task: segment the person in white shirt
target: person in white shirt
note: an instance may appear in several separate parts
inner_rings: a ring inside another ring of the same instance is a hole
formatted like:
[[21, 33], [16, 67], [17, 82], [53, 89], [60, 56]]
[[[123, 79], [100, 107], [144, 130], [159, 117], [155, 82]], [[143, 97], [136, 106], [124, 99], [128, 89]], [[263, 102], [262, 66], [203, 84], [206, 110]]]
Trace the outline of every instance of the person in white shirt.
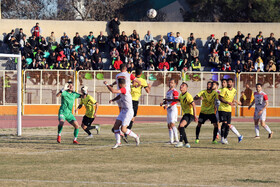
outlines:
[[273, 132], [265, 122], [266, 118], [266, 109], [268, 105], [268, 97], [266, 93], [262, 91], [262, 84], [258, 83], [256, 85], [256, 92], [254, 92], [254, 99], [250, 106], [248, 107], [249, 111], [251, 107], [255, 104], [254, 120], [255, 124], [255, 131], [256, 135], [255, 139], [259, 139], [260, 138], [259, 131], [259, 121], [261, 125], [269, 134], [268, 137], [269, 139], [272, 138]]

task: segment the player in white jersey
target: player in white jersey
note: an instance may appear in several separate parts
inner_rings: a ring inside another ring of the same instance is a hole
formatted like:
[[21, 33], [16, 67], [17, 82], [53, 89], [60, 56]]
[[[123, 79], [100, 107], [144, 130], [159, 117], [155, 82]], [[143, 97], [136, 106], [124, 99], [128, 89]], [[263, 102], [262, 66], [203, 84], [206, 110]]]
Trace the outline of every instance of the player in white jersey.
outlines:
[[119, 116], [118, 116], [114, 125], [114, 131], [116, 140], [116, 144], [111, 148], [113, 149], [117, 148], [122, 145], [121, 144], [121, 139], [120, 130], [124, 133], [134, 138], [136, 142], [136, 146], [138, 146], [140, 142], [139, 136], [134, 133], [134, 132], [127, 128], [132, 118], [134, 113], [132, 105], [132, 99], [131, 95], [130, 90], [131, 89], [127, 90], [126, 85], [126, 80], [122, 78], [118, 79], [118, 85], [120, 89], [113, 89], [110, 84], [109, 86], [105, 80], [104, 83], [111, 92], [119, 95], [117, 96], [121, 103], [122, 108], [121, 109]]
[[251, 107], [255, 104], [254, 120], [255, 124], [255, 129], [256, 137], [254, 138], [258, 139], [260, 138], [259, 131], [259, 122], [260, 122], [262, 127], [269, 133], [268, 138], [272, 138], [273, 132], [269, 127], [269, 126], [265, 124], [266, 116], [266, 109], [268, 105], [268, 97], [266, 93], [262, 91], [262, 84], [258, 83], [256, 85], [256, 92], [254, 92], [254, 99], [251, 104], [248, 108], [250, 110]]
[[[178, 137], [178, 131], [175, 125], [176, 121], [177, 123], [178, 113], [177, 102], [175, 101], [165, 101], [159, 105], [162, 106], [164, 105], [164, 109], [167, 109], [167, 121], [169, 132], [170, 144], [176, 144], [179, 142]], [[178, 99], [179, 95], [178, 91], [175, 89], [176, 85], [176, 83], [174, 79], [172, 77], [169, 81], [169, 89], [166, 94], [166, 98], [164, 99], [171, 100]]]
[[[126, 88], [127, 90], [131, 90], [130, 85], [131, 85], [131, 81], [135, 81], [136, 82], [140, 85], [141, 85], [141, 82], [137, 79], [136, 79], [134, 75], [127, 72], [127, 66], [125, 64], [121, 64], [120, 66], [120, 70], [121, 72], [117, 74], [115, 78], [115, 82], [110, 86], [112, 86], [116, 84], [117, 84], [117, 89], [120, 89], [118, 82], [118, 79], [124, 79], [126, 84]], [[121, 106], [122, 108], [120, 100], [118, 100], [116, 101], [119, 107], [120, 112], [121, 110]], [[119, 95], [118, 93], [117, 95]]]

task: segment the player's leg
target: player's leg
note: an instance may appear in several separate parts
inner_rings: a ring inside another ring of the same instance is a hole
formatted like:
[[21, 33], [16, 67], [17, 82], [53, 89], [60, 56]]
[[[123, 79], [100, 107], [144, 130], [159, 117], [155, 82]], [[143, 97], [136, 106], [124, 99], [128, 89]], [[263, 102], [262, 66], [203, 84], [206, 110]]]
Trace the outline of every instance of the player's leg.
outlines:
[[269, 133], [268, 138], [272, 138], [273, 132], [274, 131], [271, 131], [270, 127], [268, 125], [267, 126], [265, 122], [266, 118], [266, 110], [264, 110], [260, 116], [259, 121], [260, 119], [261, 126]]
[[227, 119], [228, 119], [227, 123], [229, 127], [230, 130], [238, 137], [238, 141], [239, 143], [243, 140], [243, 136], [239, 133], [235, 126], [231, 124], [231, 112], [227, 113]]
[[91, 123], [90, 118], [89, 118], [86, 116], [84, 116], [82, 122], [81, 126], [84, 131], [89, 135], [87, 136], [91, 138], [94, 136], [92, 134], [88, 128], [89, 126], [90, 128]]
[[221, 143], [223, 144], [227, 143], [225, 142], [225, 138], [227, 123], [225, 113], [226, 112], [220, 111], [219, 112], [219, 118], [221, 125], [222, 123], [221, 128]]
[[76, 122], [76, 118], [75, 120], [71, 120], [69, 123], [74, 127], [74, 134], [73, 132], [74, 135], [73, 144], [79, 144], [77, 141], [77, 139], [79, 131], [79, 125], [77, 121]]
[[256, 133], [255, 139], [260, 139], [259, 126], [259, 119], [256, 119], [255, 117], [254, 121], [255, 131], [255, 135]]
[[185, 129], [194, 119], [191, 115], [187, 115], [185, 114], [182, 118], [178, 127], [180, 134], [180, 138], [179, 143], [174, 147], [180, 148], [178, 147], [182, 147], [184, 146], [183, 144], [183, 140], [185, 143], [185, 147], [190, 148], [190, 144], [188, 143], [187, 136], [185, 130]]
[[178, 135], [178, 131], [176, 126], [175, 125], [176, 121], [177, 122], [178, 115], [178, 111], [177, 107], [173, 109], [172, 112], [172, 118], [170, 126], [172, 129], [173, 134], [175, 142], [174, 140], [174, 143], [178, 144], [177, 143], [179, 142]]
[[216, 115], [217, 122], [218, 128], [218, 133], [216, 138], [219, 139], [219, 134], [221, 137], [221, 123], [219, 121], [219, 113], [217, 110]]
[[213, 144], [217, 144], [219, 142], [216, 141], [218, 130], [218, 123], [217, 125], [218, 122], [216, 117], [215, 114], [211, 114], [210, 113], [209, 118], [214, 127], [213, 132], [213, 137], [212, 142]]
[[195, 143], [198, 144], [199, 142], [199, 136], [202, 124], [204, 124], [207, 119], [206, 118], [207, 116], [201, 113], [200, 113], [197, 126], [196, 127], [196, 138]]
[[133, 107], [134, 115], [132, 119], [129, 124], [130, 125], [126, 128], [131, 129], [132, 129], [133, 124], [135, 120], [135, 118], [137, 115], [139, 103], [139, 101], [132, 101], [133, 103]]
[[189, 143], [188, 142], [186, 135], [184, 126], [187, 124], [187, 121], [183, 119], [183, 116], [178, 127], [179, 133], [180, 133], [180, 137], [179, 141], [177, 145], [174, 146], [177, 148], [179, 148], [184, 146], [183, 144], [183, 140], [185, 143]]
[[132, 114], [133, 110], [132, 112], [127, 112], [127, 114], [126, 114], [124, 119], [123, 120], [122, 124], [121, 129], [123, 133], [134, 138], [136, 142], [136, 146], [138, 146], [140, 144], [140, 140], [138, 135], [136, 134], [131, 130], [127, 128], [129, 123], [133, 117], [133, 112]]
[[64, 120], [61, 119], [59, 122], [58, 128], [58, 132], [57, 141], [59, 143], [61, 143], [61, 135], [64, 123]]
[[167, 126], [169, 134], [169, 139], [170, 139], [169, 143], [172, 144], [173, 144], [174, 140], [174, 136], [173, 131], [171, 126], [172, 120], [172, 111], [171, 109], [167, 109]]
[[59, 120], [58, 128], [58, 132], [57, 141], [59, 143], [61, 143], [61, 135], [63, 127], [65, 120], [65, 115], [61, 112], [59, 112], [58, 120]]
[[111, 148], [113, 149], [117, 148], [122, 145], [121, 144], [120, 129], [121, 124], [122, 126], [122, 121], [118, 119], [116, 119], [115, 123], [113, 129], [114, 127], [114, 131], [116, 142], [116, 144]]

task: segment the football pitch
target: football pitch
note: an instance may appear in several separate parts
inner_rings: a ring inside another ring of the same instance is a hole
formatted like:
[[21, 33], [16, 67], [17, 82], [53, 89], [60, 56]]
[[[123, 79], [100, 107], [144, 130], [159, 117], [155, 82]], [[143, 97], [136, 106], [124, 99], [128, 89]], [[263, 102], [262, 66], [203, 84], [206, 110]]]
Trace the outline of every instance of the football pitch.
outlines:
[[[141, 145], [137, 148], [133, 139], [129, 138], [129, 144], [122, 142], [123, 146], [115, 150], [110, 149], [115, 143], [114, 135], [111, 131], [112, 125], [101, 125], [101, 132], [98, 136], [93, 129], [94, 139], [86, 139], [86, 133], [80, 129], [78, 140], [80, 145], [72, 145], [73, 129], [70, 125], [64, 126], [61, 145], [56, 143], [57, 127], [23, 128], [23, 137], [9, 136], [0, 136], [0, 186], [7, 186], [132, 186], [199, 186], [203, 187], [226, 186], [280, 186], [280, 130], [279, 123], [269, 123], [270, 128], [274, 131], [273, 139], [267, 139], [267, 132], [260, 126], [261, 139], [254, 140], [254, 125], [250, 123], [238, 123], [234, 124], [245, 139], [239, 144], [236, 137], [231, 131], [228, 138], [229, 145], [211, 144], [213, 126], [208, 123], [201, 128], [199, 144], [194, 144], [195, 136], [195, 126], [193, 122], [186, 131], [192, 148], [176, 148], [168, 143], [168, 130], [165, 123], [136, 124], [133, 129], [136, 133], [141, 135]], [[9, 134], [8, 129], [1, 129], [0, 134]]]

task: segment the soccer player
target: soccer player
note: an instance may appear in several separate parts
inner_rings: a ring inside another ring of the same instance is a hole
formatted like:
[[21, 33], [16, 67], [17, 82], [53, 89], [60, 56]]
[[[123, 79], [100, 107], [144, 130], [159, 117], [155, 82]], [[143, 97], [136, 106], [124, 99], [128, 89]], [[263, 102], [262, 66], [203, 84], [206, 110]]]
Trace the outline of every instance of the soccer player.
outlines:
[[73, 84], [71, 81], [67, 82], [63, 90], [62, 88], [60, 91], [56, 96], [59, 97], [61, 96], [61, 105], [59, 110], [58, 121], [59, 119], [58, 131], [57, 142], [60, 143], [61, 143], [61, 134], [65, 120], [69, 122], [74, 128], [74, 137], [73, 144], [79, 144], [77, 141], [77, 139], [79, 131], [79, 125], [76, 119], [72, 113], [73, 106], [75, 99], [79, 98], [82, 96], [80, 94], [73, 91]]
[[[117, 89], [121, 89], [119, 87], [118, 80], [120, 79], [124, 79], [126, 83], [126, 88], [127, 90], [131, 90], [131, 81], [138, 83], [137, 85], [141, 85], [141, 83], [137, 78], [136, 79], [134, 75], [127, 72], [127, 68], [126, 64], [121, 64], [120, 66], [120, 70], [121, 72], [117, 74], [115, 78], [115, 81], [116, 82], [112, 83], [111, 87], [113, 87], [116, 83], [117, 85]], [[118, 100], [116, 101], [119, 107], [120, 112], [121, 110], [121, 102], [122, 101]], [[119, 95], [118, 93], [117, 95]]]
[[221, 143], [224, 144], [228, 144], [227, 137], [229, 132], [229, 128], [238, 138], [238, 142], [240, 142], [243, 140], [243, 136], [239, 134], [239, 133], [236, 128], [232, 125], [231, 124], [231, 117], [232, 107], [235, 106], [235, 103], [239, 105], [241, 105], [242, 104], [234, 99], [234, 98], [236, 94], [236, 90], [237, 89], [233, 88], [233, 79], [229, 78], [228, 80], [227, 78], [227, 88], [224, 88], [222, 89], [220, 94], [219, 95], [219, 99], [221, 102], [218, 110], [219, 112], [219, 117], [221, 124], [222, 122], [221, 133]]
[[262, 84], [258, 83], [256, 85], [256, 92], [254, 92], [254, 99], [251, 104], [248, 108], [250, 110], [251, 107], [255, 104], [254, 120], [255, 124], [255, 129], [256, 137], [254, 138], [258, 139], [260, 138], [259, 131], [259, 121], [261, 125], [268, 133], [269, 133], [268, 138], [272, 138], [273, 132], [269, 127], [269, 126], [265, 124], [266, 116], [266, 109], [268, 105], [268, 97], [266, 93], [262, 91]]
[[[170, 144], [176, 144], [179, 142], [178, 137], [178, 132], [176, 127], [175, 124], [177, 122], [178, 114], [177, 101], [173, 101], [178, 99], [179, 95], [178, 91], [175, 89], [176, 85], [175, 79], [171, 78], [169, 81], [169, 89], [166, 94], [166, 98], [165, 98], [163, 103], [160, 103], [160, 107], [164, 105], [164, 109], [168, 110], [167, 111], [167, 124], [169, 131]], [[171, 100], [173, 100], [172, 101], [168, 101]], [[175, 138], [175, 142], [174, 140]]]
[[104, 83], [107, 87], [112, 93], [119, 94], [117, 97], [118, 97], [121, 103], [121, 110], [119, 116], [118, 116], [114, 125], [114, 131], [116, 140], [116, 144], [111, 149], [115, 149], [121, 146], [121, 142], [120, 129], [124, 133], [134, 138], [135, 138], [136, 144], [137, 147], [140, 143], [140, 140], [138, 135], [135, 134], [132, 130], [128, 129], [127, 128], [134, 114], [132, 104], [132, 98], [130, 92], [130, 88], [129, 91], [126, 87], [126, 80], [122, 78], [118, 79], [118, 85], [120, 89], [113, 89], [110, 84], [109, 86], [105, 80]]
[[213, 82], [209, 81], [207, 84], [207, 89], [200, 92], [194, 97], [194, 100], [202, 99], [201, 111], [199, 115], [198, 122], [198, 124], [196, 128], [196, 138], [195, 143], [199, 143], [199, 137], [201, 126], [209, 119], [213, 125], [214, 126], [212, 143], [215, 144], [219, 143], [216, 140], [218, 130], [217, 119], [215, 115], [215, 100], [218, 96], [218, 94], [217, 92], [213, 90]]
[[128, 127], [126, 128], [131, 129], [132, 129], [133, 124], [138, 111], [139, 99], [142, 93], [142, 88], [144, 88], [146, 92], [147, 93], [149, 94], [151, 89], [151, 85], [146, 83], [148, 82], [145, 79], [141, 78], [143, 70], [141, 69], [143, 68], [137, 68], [135, 74], [136, 72], [136, 77], [141, 83], [139, 86], [138, 83], [134, 82], [134, 83], [131, 87], [132, 103], [133, 105], [134, 115]]
[[98, 135], [100, 131], [100, 126], [98, 125], [91, 126], [93, 121], [95, 120], [97, 111], [99, 105], [93, 97], [88, 94], [88, 88], [87, 86], [83, 86], [81, 89], [81, 94], [82, 92], [80, 104], [79, 105], [75, 111], [76, 112], [84, 105], [86, 109], [86, 112], [83, 118], [81, 126], [86, 133], [88, 134], [88, 138], [93, 138], [93, 136], [91, 132], [89, 131], [92, 129], [96, 129]]
[[[180, 87], [181, 95], [180, 93], [179, 99], [166, 99], [166, 101], [180, 101], [181, 107], [182, 110], [184, 115], [183, 116], [178, 127], [180, 134], [180, 139], [177, 145], [175, 145], [176, 148], [187, 147], [185, 148], [190, 148], [190, 144], [188, 142], [186, 134], [185, 129], [192, 121], [198, 122], [198, 120], [196, 116], [196, 107], [192, 97], [190, 93], [187, 92], [188, 88], [188, 84], [184, 82], [183, 82]], [[183, 140], [186, 143], [184, 144], [183, 145]]]

